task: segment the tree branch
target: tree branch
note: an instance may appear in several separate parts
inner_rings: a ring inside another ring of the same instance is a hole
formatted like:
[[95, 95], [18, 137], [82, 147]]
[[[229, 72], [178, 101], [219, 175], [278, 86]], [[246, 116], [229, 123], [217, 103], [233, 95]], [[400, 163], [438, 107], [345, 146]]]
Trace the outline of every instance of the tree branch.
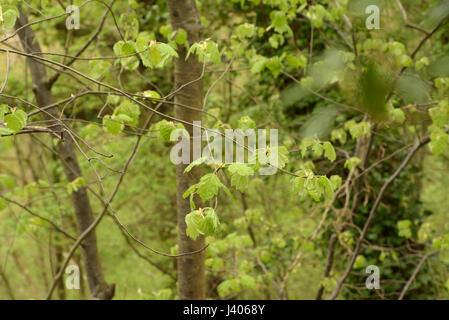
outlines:
[[416, 153], [421, 147], [430, 142], [430, 137], [428, 137], [421, 141], [417, 141], [406, 157], [401, 164], [396, 170], [388, 179], [383, 185], [378, 195], [366, 221], [361, 234], [357, 242], [349, 263], [344, 273], [338, 281], [337, 285], [331, 295], [329, 299], [334, 300], [338, 295], [345, 281], [351, 272], [357, 257], [360, 251], [362, 243], [366, 235], [370, 225], [376, 214], [377, 209], [380, 204], [384, 194], [387, 189], [394, 181], [405, 168]]

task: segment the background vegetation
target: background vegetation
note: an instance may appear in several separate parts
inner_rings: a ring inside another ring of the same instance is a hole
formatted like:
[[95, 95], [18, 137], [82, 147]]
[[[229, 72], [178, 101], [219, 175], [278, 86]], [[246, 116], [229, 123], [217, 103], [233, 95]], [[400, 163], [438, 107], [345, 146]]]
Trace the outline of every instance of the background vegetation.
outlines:
[[[449, 225], [448, 221], [449, 153], [449, 1], [445, 0], [211, 0], [114, 0], [110, 1], [28, 0], [3, 0], [0, 9], [0, 299], [181, 299], [449, 299]], [[255, 128], [279, 129], [279, 148], [261, 150], [265, 155], [280, 152], [277, 174], [265, 177], [256, 173], [261, 164], [194, 163], [194, 168], [170, 162], [170, 134], [176, 130], [192, 131], [191, 121], [201, 119], [204, 129]], [[67, 265], [79, 265], [81, 272], [81, 290], [68, 290], [65, 285]], [[380, 267], [380, 290], [368, 290], [365, 285], [367, 265]], [[380, 10], [380, 29], [367, 30], [365, 8], [375, 4]], [[72, 4], [80, 7], [80, 29], [68, 31], [66, 7]]]

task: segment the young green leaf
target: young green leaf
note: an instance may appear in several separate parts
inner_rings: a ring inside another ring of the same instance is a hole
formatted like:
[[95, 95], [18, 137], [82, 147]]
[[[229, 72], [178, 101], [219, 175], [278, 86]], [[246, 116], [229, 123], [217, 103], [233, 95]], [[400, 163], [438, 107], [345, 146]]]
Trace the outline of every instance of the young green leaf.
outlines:
[[201, 214], [198, 210], [194, 211], [193, 211], [185, 216], [186, 227], [186, 235], [191, 238], [195, 240], [201, 233], [200, 229], [200, 225], [203, 223], [203, 219], [204, 219]]
[[198, 196], [199, 194], [203, 201], [206, 201], [218, 195], [219, 189], [219, 188], [223, 186], [223, 185], [219, 179], [215, 174], [211, 173], [210, 173], [203, 176], [198, 184], [198, 188], [197, 190]]
[[16, 10], [10, 9], [4, 12], [2, 16], [2, 22], [1, 24], [4, 29], [13, 29], [15, 25], [16, 20], [19, 16], [18, 12]]
[[334, 149], [334, 148], [330, 142], [324, 142], [323, 145], [324, 153], [327, 158], [332, 162], [336, 160], [336, 153]]
[[175, 41], [178, 45], [182, 45], [186, 43], [187, 41], [187, 36], [188, 38], [187, 32], [183, 29], [181, 28], [176, 31]]
[[361, 160], [360, 159], [356, 157], [353, 157], [345, 161], [344, 167], [348, 169], [349, 170], [351, 170], [358, 166]]
[[190, 172], [192, 169], [193, 168], [202, 164], [207, 160], [207, 157], [201, 157], [195, 160], [191, 163], [185, 168], [184, 173]]
[[249, 178], [247, 177], [254, 175], [254, 171], [251, 167], [244, 163], [234, 163], [229, 166], [228, 171], [230, 172], [231, 176], [231, 186], [235, 186], [237, 190], [241, 191], [243, 192], [246, 188], [248, 184], [249, 180]]
[[0, 104], [0, 123], [4, 122], [4, 115], [8, 113], [9, 111], [9, 106], [5, 104]]
[[4, 121], [6, 124], [7, 128], [12, 130], [15, 134], [21, 130], [26, 126], [27, 122], [27, 114], [22, 110], [16, 110], [9, 114], [4, 117]]
[[103, 129], [107, 132], [112, 133], [110, 134], [116, 135], [124, 130], [124, 126], [123, 122], [119, 121], [115, 118], [114, 114], [112, 117], [109, 115], [105, 115], [103, 118], [103, 125], [104, 125]]

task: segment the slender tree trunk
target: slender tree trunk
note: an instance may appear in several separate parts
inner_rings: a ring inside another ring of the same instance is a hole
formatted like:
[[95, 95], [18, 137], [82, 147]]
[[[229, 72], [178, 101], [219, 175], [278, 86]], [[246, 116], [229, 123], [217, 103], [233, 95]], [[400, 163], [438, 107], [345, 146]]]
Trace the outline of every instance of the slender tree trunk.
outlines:
[[[175, 97], [175, 103], [183, 104], [200, 109], [202, 108], [202, 80], [195, 81], [200, 78], [202, 71], [202, 66], [195, 55], [191, 55], [186, 62], [186, 49], [180, 45], [178, 52], [179, 56], [175, 64], [175, 89], [187, 83], [194, 81], [178, 92]], [[182, 197], [183, 193], [192, 185], [197, 183], [202, 174], [201, 168], [197, 167], [184, 175], [185, 164], [179, 164], [176, 169], [177, 187], [178, 239], [179, 252], [183, 253], [197, 251], [204, 247], [204, 237], [200, 236], [195, 241], [186, 236], [186, 229], [185, 216], [191, 211], [188, 199]], [[204, 251], [199, 253], [178, 258], [178, 295], [180, 299], [205, 299], [205, 280]], [[173, 31], [182, 28], [187, 32], [189, 43], [199, 42], [200, 38], [201, 26], [199, 14], [194, 0], [167, 0]], [[201, 120], [201, 112], [176, 106], [175, 111], [175, 117], [190, 123]], [[186, 128], [190, 135], [192, 144], [193, 132], [193, 126], [186, 126]]]
[[15, 296], [9, 281], [1, 265], [0, 266], [0, 277], [3, 281], [5, 285], [6, 292], [7, 292], [11, 300], [15, 300]]
[[47, 274], [48, 267], [46, 263], [46, 258], [42, 249], [42, 247], [39, 239], [35, 239], [35, 241], [37, 252], [37, 268], [40, 272], [40, 276], [42, 280], [43, 286], [45, 291], [48, 291], [49, 287], [48, 276], [48, 272]]
[[19, 257], [18, 253], [15, 251], [13, 251], [12, 254], [13, 259], [16, 265], [21, 272], [24, 276], [26, 280], [28, 285], [30, 288], [32, 292], [34, 297], [38, 297], [39, 296], [39, 292], [34, 283], [30, 274], [29, 270], [24, 266]]
[[[60, 266], [61, 268], [64, 259], [63, 252], [64, 252], [64, 248], [61, 242], [62, 240], [60, 236], [59, 235], [55, 235], [55, 246], [54, 244], [56, 263], [56, 267], [55, 274], [57, 274], [60, 270]], [[65, 300], [67, 299], [64, 280], [63, 277], [61, 277], [57, 286], [58, 299], [61, 300]]]
[[[104, 278], [99, 258], [95, 229], [85, 239], [82, 244], [82, 256], [85, 267], [91, 293], [92, 299], [112, 299], [114, 292], [114, 285], [108, 285]], [[33, 85], [33, 91], [39, 106], [43, 107], [53, 103], [53, 98], [51, 92], [51, 88], [47, 80], [45, 66], [33, 59], [28, 58]], [[76, 155], [71, 137], [67, 134], [62, 134], [62, 138], [57, 147], [57, 153], [67, 179], [70, 182], [82, 176], [80, 167], [77, 160]], [[83, 187], [72, 193], [72, 199], [77, 225], [79, 235], [93, 223], [93, 214], [86, 188]], [[19, 31], [20, 40], [25, 51], [29, 53], [42, 51], [32, 29], [28, 27]], [[54, 120], [53, 117], [59, 118], [59, 111], [55, 108], [47, 110], [48, 114], [44, 112], [43, 115], [47, 120]], [[20, 9], [20, 16], [15, 27], [19, 28], [29, 23], [28, 19]], [[61, 126], [55, 126], [54, 131], [61, 131]]]

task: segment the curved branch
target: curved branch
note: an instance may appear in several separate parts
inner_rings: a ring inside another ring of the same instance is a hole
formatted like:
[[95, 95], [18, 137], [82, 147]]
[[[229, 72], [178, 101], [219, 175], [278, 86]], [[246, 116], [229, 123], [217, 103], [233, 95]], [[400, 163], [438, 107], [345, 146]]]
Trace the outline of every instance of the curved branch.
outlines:
[[362, 243], [366, 235], [371, 223], [375, 216], [382, 199], [385, 192], [388, 188], [395, 180], [399, 175], [406, 167], [409, 163], [418, 150], [423, 146], [430, 142], [430, 137], [428, 137], [421, 141], [417, 141], [406, 157], [401, 164], [391, 176], [387, 180], [383, 185], [378, 195], [366, 221], [355, 248], [351, 257], [348, 265], [344, 273], [338, 281], [336, 286], [329, 299], [330, 300], [334, 300], [338, 295], [345, 281], [350, 274], [352, 270], [357, 257], [360, 251]]
[[407, 291], [419, 272], [423, 265], [426, 260], [431, 256], [439, 252], [439, 250], [435, 250], [435, 251], [430, 252], [423, 256], [421, 260], [417, 266], [416, 267], [412, 275], [407, 282], [403, 288], [399, 297], [398, 300], [402, 300], [404, 297]]

